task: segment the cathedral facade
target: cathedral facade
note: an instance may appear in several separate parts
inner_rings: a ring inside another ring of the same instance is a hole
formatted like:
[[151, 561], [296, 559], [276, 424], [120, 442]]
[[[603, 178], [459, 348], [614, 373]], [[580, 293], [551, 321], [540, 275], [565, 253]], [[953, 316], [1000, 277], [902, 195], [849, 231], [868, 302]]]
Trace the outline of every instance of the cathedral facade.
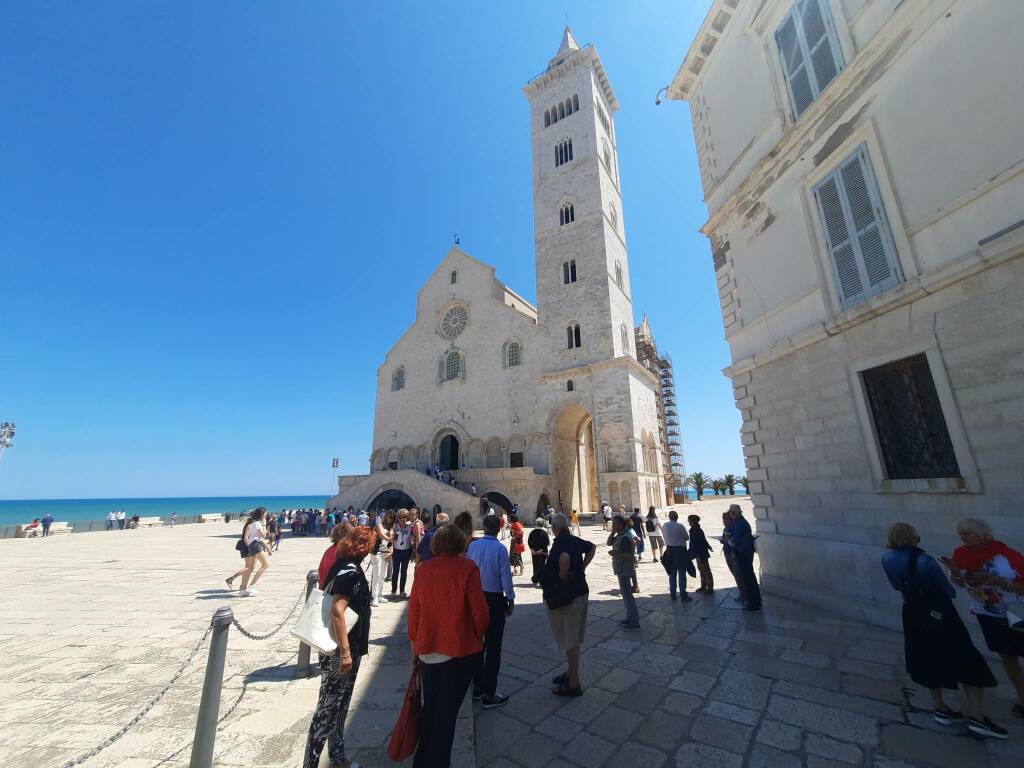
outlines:
[[[524, 86], [531, 118], [537, 307], [497, 280], [495, 270], [454, 246], [418, 293], [415, 320], [389, 351], [378, 371], [372, 455], [368, 474], [339, 477], [339, 494], [327, 502], [329, 507], [381, 508], [415, 504], [423, 509], [438, 506], [449, 512], [475, 511], [482, 496], [495, 506], [518, 505], [528, 520], [547, 505], [584, 514], [597, 511], [602, 500], [615, 499], [628, 508], [665, 504], [664, 471], [658, 424], [658, 377], [636, 360], [632, 304], [613, 119], [618, 105], [594, 46], [580, 46], [566, 27], [559, 49], [544, 72]], [[439, 467], [448, 483], [433, 476]]]

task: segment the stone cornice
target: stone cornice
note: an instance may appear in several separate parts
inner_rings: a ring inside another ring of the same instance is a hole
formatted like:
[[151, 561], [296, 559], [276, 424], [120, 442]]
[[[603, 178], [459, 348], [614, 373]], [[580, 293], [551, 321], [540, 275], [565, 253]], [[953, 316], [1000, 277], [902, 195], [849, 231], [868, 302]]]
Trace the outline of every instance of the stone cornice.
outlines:
[[622, 367], [628, 368], [643, 378], [656, 389], [660, 387], [660, 379], [631, 356], [620, 356], [617, 357], [573, 367], [544, 372], [541, 376], [541, 380], [545, 382], [563, 381], [569, 378], [583, 374], [589, 374], [599, 371]]
[[742, 0], [716, 0], [709, 10], [681, 65], [667, 88], [667, 98], [675, 100], [688, 100], [708, 61], [716, 49], [718, 41], [724, 36], [737, 7]]
[[592, 67], [611, 114], [620, 108], [597, 52], [593, 45], [589, 44], [568, 55], [555, 65], [551, 66], [542, 73], [529, 81], [522, 89], [523, 93], [529, 98], [576, 69], [581, 66], [588, 65]]

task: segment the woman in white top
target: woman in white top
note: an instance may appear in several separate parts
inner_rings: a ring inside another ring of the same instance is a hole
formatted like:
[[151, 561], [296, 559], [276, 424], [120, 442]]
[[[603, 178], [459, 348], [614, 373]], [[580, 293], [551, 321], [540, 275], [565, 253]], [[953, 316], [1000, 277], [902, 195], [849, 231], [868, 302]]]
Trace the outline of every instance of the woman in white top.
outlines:
[[658, 562], [659, 558], [662, 554], [665, 542], [660, 521], [657, 514], [654, 506], [650, 506], [648, 512], [645, 522], [645, 527], [649, 544], [651, 548], [654, 562]]
[[401, 597], [406, 598], [406, 582], [409, 562], [412, 556], [414, 545], [414, 530], [407, 510], [401, 508], [398, 515], [398, 519], [391, 532], [391, 537], [393, 545], [392, 556], [392, 585], [391, 594], [393, 598], [395, 596], [400, 585]]
[[[269, 567], [268, 549], [265, 543], [266, 531], [264, 521], [266, 509], [259, 506], [252, 514], [243, 529], [242, 541], [246, 548], [246, 567], [242, 574], [241, 595], [246, 597], [258, 594], [253, 586], [263, 575]], [[256, 562], [260, 565], [259, 570], [255, 569]]]

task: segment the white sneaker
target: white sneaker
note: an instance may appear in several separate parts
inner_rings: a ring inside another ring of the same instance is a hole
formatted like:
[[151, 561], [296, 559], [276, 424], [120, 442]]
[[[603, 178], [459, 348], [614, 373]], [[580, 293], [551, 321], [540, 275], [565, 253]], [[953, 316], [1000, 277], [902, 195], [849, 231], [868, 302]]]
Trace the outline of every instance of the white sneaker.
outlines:
[[255, 596], [259, 594], [258, 591], [252, 588], [250, 588], [240, 592], [240, 595], [246, 597]]
[[379, 607], [380, 604], [379, 601], [375, 600], [371, 602], [371, 607]]

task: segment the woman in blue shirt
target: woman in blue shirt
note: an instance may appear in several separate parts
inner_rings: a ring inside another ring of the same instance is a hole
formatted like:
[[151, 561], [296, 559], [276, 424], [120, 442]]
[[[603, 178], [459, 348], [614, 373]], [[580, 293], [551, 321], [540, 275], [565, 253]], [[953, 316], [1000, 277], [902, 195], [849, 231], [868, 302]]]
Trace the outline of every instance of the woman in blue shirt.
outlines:
[[988, 665], [974, 645], [952, 602], [955, 591], [938, 562], [918, 547], [919, 538], [914, 528], [908, 523], [894, 523], [887, 531], [887, 551], [882, 558], [883, 568], [892, 586], [903, 595], [902, 617], [905, 640], [906, 669], [913, 681], [928, 689], [932, 697], [934, 718], [941, 726], [965, 722], [964, 714], [945, 704], [942, 689], [954, 690], [963, 685], [969, 728], [980, 735], [1006, 739], [1008, 732], [984, 716], [982, 705], [984, 687], [995, 687], [996, 682]]

